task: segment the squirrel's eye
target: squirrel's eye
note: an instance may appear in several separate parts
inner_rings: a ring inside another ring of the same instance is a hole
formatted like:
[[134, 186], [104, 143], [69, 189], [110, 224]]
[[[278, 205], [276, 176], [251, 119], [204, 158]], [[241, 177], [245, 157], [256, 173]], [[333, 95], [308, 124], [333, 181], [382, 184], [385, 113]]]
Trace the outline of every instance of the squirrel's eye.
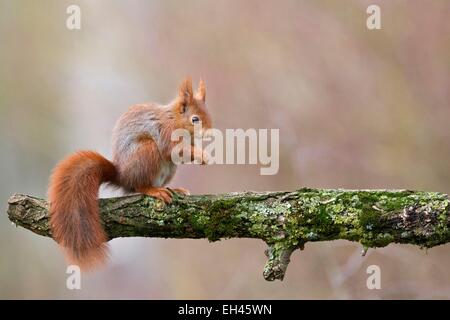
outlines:
[[198, 123], [200, 120], [201, 119], [197, 116], [195, 115], [191, 117], [191, 122], [194, 124]]

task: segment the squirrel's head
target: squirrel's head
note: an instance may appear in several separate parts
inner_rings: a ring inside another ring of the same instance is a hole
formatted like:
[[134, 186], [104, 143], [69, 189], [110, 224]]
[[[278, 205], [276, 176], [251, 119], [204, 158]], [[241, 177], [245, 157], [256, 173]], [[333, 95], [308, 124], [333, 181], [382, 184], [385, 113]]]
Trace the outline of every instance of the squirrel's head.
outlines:
[[174, 105], [174, 109], [177, 121], [177, 127], [187, 129], [192, 134], [194, 134], [194, 126], [201, 124], [202, 134], [207, 130], [211, 128], [212, 124], [211, 118], [207, 109], [205, 101], [206, 95], [206, 89], [204, 81], [201, 79], [197, 90], [194, 94], [192, 87], [192, 82], [190, 78], [186, 78], [179, 87], [179, 94]]

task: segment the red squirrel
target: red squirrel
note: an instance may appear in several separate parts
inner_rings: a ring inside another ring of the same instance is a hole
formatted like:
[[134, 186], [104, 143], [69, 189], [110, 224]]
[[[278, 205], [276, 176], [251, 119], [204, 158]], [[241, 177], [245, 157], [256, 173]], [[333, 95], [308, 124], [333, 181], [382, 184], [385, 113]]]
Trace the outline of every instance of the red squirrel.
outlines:
[[[171, 150], [178, 143], [171, 140], [171, 134], [176, 129], [185, 129], [194, 134], [194, 126], [200, 123], [204, 130], [211, 128], [211, 119], [205, 104], [206, 89], [204, 82], [200, 80], [199, 86], [194, 95], [191, 79], [187, 77], [180, 86], [178, 97], [166, 106], [155, 103], [133, 105], [118, 120], [113, 131], [113, 160], [109, 161], [97, 152], [91, 151], [80, 151], [69, 156], [58, 164], [51, 175], [48, 193], [50, 205], [50, 224], [53, 237], [65, 251], [68, 262], [77, 265], [84, 270], [90, 269], [104, 263], [108, 257], [107, 237], [101, 223], [98, 204], [98, 194], [100, 185], [106, 183], [123, 188], [126, 192], [146, 194], [170, 204], [174, 193], [189, 194], [185, 188], [172, 189], [164, 188], [175, 174], [176, 166], [171, 160]], [[199, 160], [205, 165], [208, 161], [209, 155], [191, 145], [191, 158]]]

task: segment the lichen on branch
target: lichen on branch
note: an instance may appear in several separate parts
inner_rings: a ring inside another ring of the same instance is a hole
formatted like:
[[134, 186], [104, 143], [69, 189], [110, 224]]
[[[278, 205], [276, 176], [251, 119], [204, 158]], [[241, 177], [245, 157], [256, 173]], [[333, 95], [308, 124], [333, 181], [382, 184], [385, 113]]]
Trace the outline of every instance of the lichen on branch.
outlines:
[[[450, 242], [450, 198], [445, 194], [434, 192], [423, 192], [404, 190], [364, 190], [312, 189], [304, 188], [296, 191], [286, 192], [246, 192], [212, 195], [174, 196], [174, 202], [168, 205], [145, 195], [137, 195], [105, 199], [100, 199], [99, 204], [103, 225], [110, 239], [121, 237], [203, 238], [215, 241], [225, 238], [252, 238], [264, 240], [268, 245], [267, 255], [269, 259], [263, 273], [267, 280], [283, 279], [292, 252], [298, 248], [302, 248], [308, 242], [342, 239], [359, 242], [366, 248], [383, 247], [391, 243], [405, 243], [427, 248]], [[48, 221], [48, 204], [45, 200], [29, 196], [17, 194], [9, 198], [8, 218], [16, 224], [44, 236], [52, 236]]]

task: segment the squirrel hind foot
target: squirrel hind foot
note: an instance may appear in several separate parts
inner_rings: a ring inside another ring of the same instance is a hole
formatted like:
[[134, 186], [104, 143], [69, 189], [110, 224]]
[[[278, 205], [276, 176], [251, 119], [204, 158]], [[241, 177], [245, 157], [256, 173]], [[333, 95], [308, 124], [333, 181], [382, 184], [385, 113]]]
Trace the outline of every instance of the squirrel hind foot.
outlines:
[[161, 200], [167, 204], [171, 203], [172, 201], [173, 195], [171, 191], [167, 188], [159, 187], [151, 187], [149, 188], [145, 188], [137, 190], [139, 192], [157, 199]]

